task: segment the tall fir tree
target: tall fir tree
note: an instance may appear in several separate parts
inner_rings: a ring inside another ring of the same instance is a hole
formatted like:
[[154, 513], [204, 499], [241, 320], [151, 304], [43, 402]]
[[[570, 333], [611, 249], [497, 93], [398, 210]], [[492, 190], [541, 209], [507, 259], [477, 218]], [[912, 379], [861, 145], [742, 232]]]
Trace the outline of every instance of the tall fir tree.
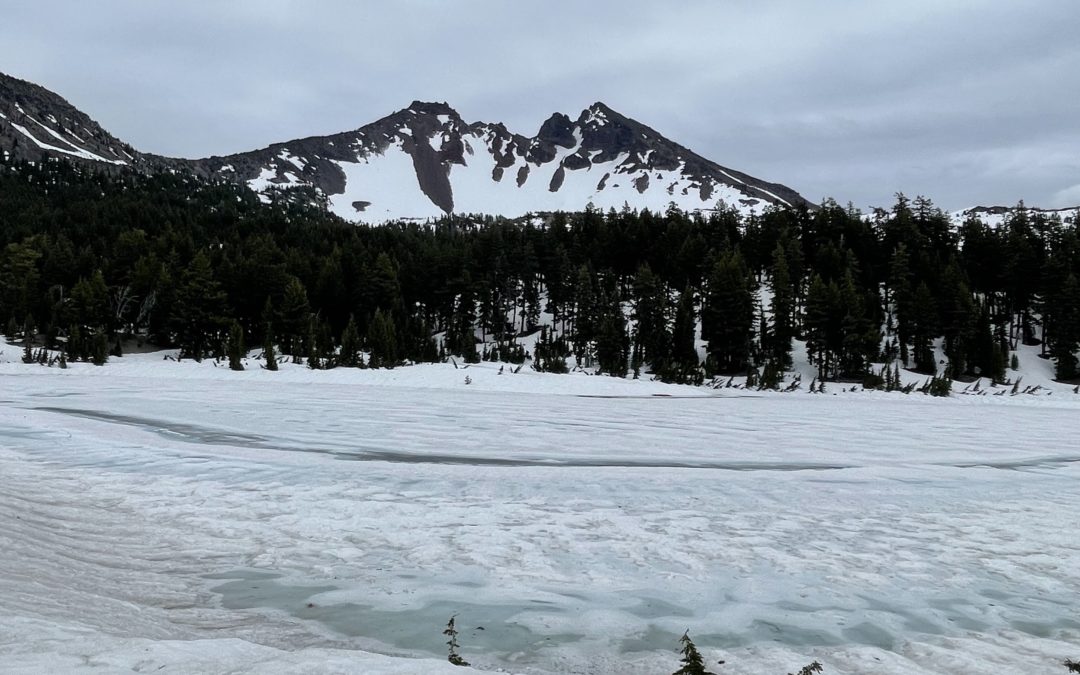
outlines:
[[1080, 284], [1075, 274], [1069, 274], [1061, 288], [1055, 294], [1050, 313], [1053, 318], [1053, 329], [1050, 352], [1055, 362], [1055, 378], [1064, 381], [1072, 381], [1080, 377], [1078, 366], [1077, 351], [1080, 347]]
[[914, 292], [912, 285], [913, 276], [910, 257], [906, 245], [900, 243], [893, 253], [890, 261], [889, 290], [893, 320], [899, 345], [899, 356], [905, 366], [909, 365], [909, 346], [913, 338], [914, 328], [914, 312], [913, 308]]
[[807, 293], [804, 324], [809, 360], [818, 367], [817, 379], [822, 382], [834, 377], [838, 368], [840, 333], [843, 316], [839, 309], [842, 305], [835, 282], [826, 283], [819, 274], [813, 274]]
[[625, 377], [628, 369], [628, 362], [630, 354], [630, 344], [625, 317], [617, 296], [607, 296], [602, 300], [601, 305], [604, 309], [598, 325], [595, 342], [597, 364], [600, 372], [617, 377]]
[[772, 296], [770, 306], [772, 317], [772, 331], [769, 337], [768, 353], [772, 361], [782, 369], [790, 368], [792, 364], [791, 355], [794, 334], [795, 295], [790, 275], [790, 270], [784, 247], [779, 242], [773, 253], [771, 271], [771, 284]]
[[180, 280], [173, 317], [173, 328], [182, 356], [200, 361], [210, 353], [211, 346], [220, 344], [218, 336], [223, 328], [226, 296], [219, 282], [214, 278], [209, 257], [200, 251], [185, 270]]
[[285, 287], [283, 300], [280, 309], [277, 314], [279, 320], [274, 324], [277, 328], [277, 336], [283, 352], [296, 360], [304, 354], [305, 339], [309, 331], [312, 312], [306, 289], [301, 281], [295, 277], [290, 277]]
[[688, 384], [699, 384], [702, 376], [696, 344], [696, 320], [694, 290], [689, 286], [681, 293], [677, 304], [672, 339], [672, 357], [664, 376], [665, 381]]
[[361, 342], [358, 327], [354, 316], [350, 315], [342, 335], [338, 361], [339, 359], [340, 366], [354, 368], [363, 366], [363, 357], [361, 351]]
[[245, 369], [243, 363], [243, 358], [245, 354], [244, 337], [243, 329], [237, 321], [233, 320], [230, 325], [228, 340], [227, 351], [230, 369], [234, 371], [242, 371]]
[[592, 347], [600, 320], [599, 306], [596, 300], [593, 276], [587, 266], [583, 265], [578, 269], [574, 285], [574, 301], [572, 342], [574, 354], [579, 366], [588, 367], [592, 365], [594, 353]]
[[265, 363], [264, 368], [270, 371], [278, 371], [278, 365], [275, 347], [275, 338], [273, 330], [274, 313], [272, 301], [268, 296], [263, 307], [262, 320], [264, 328], [264, 334], [263, 343]]
[[754, 326], [754, 306], [753, 291], [749, 271], [741, 254], [737, 250], [725, 254], [717, 261], [710, 276], [702, 317], [702, 336], [708, 343], [708, 354], [707, 369], [711, 374], [732, 374], [744, 371], [749, 366]]
[[375, 313], [370, 323], [367, 339], [370, 356], [370, 366], [374, 368], [392, 368], [399, 365], [399, 352], [395, 325], [391, 317], [379, 308]]
[[672, 336], [668, 325], [669, 302], [666, 288], [646, 264], [639, 267], [634, 279], [634, 294], [635, 298], [633, 316], [636, 322], [633, 348], [635, 355], [636, 367], [642, 363], [649, 363], [657, 374], [666, 371], [672, 350]]
[[937, 333], [938, 320], [937, 305], [928, 285], [924, 282], [920, 282], [912, 301], [912, 309], [913, 319], [912, 334], [914, 369], [919, 372], [932, 375], [938, 371], [933, 347], [933, 340]]

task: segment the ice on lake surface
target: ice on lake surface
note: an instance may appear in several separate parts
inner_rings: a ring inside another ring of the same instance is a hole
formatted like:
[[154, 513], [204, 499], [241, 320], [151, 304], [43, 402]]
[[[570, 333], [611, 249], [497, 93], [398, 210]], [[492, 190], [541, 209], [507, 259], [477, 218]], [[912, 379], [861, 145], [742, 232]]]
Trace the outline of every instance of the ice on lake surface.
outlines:
[[880, 672], [1053, 673], [1065, 657], [1080, 658], [1080, 544], [1074, 536], [1080, 502], [1080, 451], [1069, 442], [1080, 400], [942, 400], [894, 395], [717, 397], [651, 383], [536, 375], [513, 391], [494, 391], [480, 375], [470, 388], [438, 369], [324, 381], [202, 368], [196, 377], [113, 365], [61, 374], [8, 366], [0, 412], [0, 617], [0, 656], [18, 672], [77, 670], [92, 662], [123, 669], [149, 658], [163, 672], [318, 672], [365, 658], [364, 672], [437, 672], [445, 651], [443, 627], [456, 614], [463, 654], [479, 668], [520, 672], [662, 672], [677, 668], [676, 640], [688, 628], [709, 659], [726, 659], [739, 672], [788, 672], [816, 658], [832, 673]]

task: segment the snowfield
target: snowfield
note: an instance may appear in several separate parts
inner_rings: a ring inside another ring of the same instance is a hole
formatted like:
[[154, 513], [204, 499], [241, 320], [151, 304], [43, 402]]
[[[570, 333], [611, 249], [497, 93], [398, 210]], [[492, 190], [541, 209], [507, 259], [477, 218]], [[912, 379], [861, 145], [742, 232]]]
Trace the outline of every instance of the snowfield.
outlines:
[[310, 371], [286, 364], [279, 373], [164, 360], [161, 353], [126, 356], [100, 368], [78, 363], [66, 370], [0, 363], [0, 662], [4, 673], [128, 672], [179, 673], [468, 673], [446, 663], [442, 628], [456, 613], [462, 653], [481, 672], [666, 674], [678, 668], [677, 639], [688, 628], [715, 673], [782, 674], [818, 659], [829, 673], [1064, 673], [1061, 660], [1080, 657], [1080, 538], [1080, 448], [1074, 447], [1080, 396], [1060, 385], [1051, 395], [931, 397], [883, 393], [781, 394], [685, 387], [593, 376], [498, 372], [499, 366], [419, 366], [388, 371]]

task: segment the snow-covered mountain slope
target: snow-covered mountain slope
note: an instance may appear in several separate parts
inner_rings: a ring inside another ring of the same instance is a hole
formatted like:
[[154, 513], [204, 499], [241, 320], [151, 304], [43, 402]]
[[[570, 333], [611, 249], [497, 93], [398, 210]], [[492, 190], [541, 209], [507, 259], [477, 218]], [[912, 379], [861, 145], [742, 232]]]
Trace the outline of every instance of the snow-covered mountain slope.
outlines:
[[655, 131], [596, 102], [574, 120], [562, 113], [553, 114], [531, 138], [510, 131], [501, 123], [466, 122], [447, 103], [417, 103], [354, 131], [291, 141], [236, 155], [194, 160], [172, 159], [139, 152], [115, 137], [60, 96], [41, 87], [0, 73], [0, 154], [18, 160], [37, 161], [46, 157], [63, 157], [103, 167], [128, 166], [144, 171], [189, 170], [200, 176], [243, 182], [269, 200], [273, 192], [290, 187], [306, 187], [333, 212], [350, 221], [381, 222], [394, 219], [426, 219], [450, 213], [481, 213], [514, 217], [533, 212], [583, 209], [590, 204], [600, 209], [631, 207], [663, 210], [673, 203], [685, 210], [710, 209], [724, 202], [745, 212], [770, 205], [796, 205], [808, 203], [792, 189], [723, 167], [667, 139]]
[[17, 79], [0, 73], [0, 154], [19, 160], [36, 161], [49, 156], [57, 156], [109, 165], [128, 165], [138, 163], [138, 154], [129, 146], [111, 135], [89, 117], [56, 94], [35, 84]]
[[657, 132], [596, 102], [573, 120], [560, 113], [551, 116], [532, 138], [512, 133], [503, 124], [467, 123], [448, 104], [415, 102], [407, 108], [353, 132], [276, 144], [263, 150], [201, 161], [204, 172], [238, 178], [260, 192], [283, 187], [312, 186], [328, 199], [332, 211], [349, 220], [378, 221], [401, 218], [428, 218], [450, 213], [484, 213], [513, 216], [539, 211], [582, 210], [590, 203], [600, 209], [630, 207], [663, 210], [673, 203], [686, 210], [715, 208], [721, 200], [744, 211], [769, 205], [799, 205], [806, 201], [793, 190], [718, 165], [663, 137]]
[[[1016, 206], [977, 206], [950, 213], [950, 217], [954, 224], [959, 225], [966, 221], [969, 217], [974, 216], [991, 227], [999, 227], [1020, 207]], [[1035, 207], [1025, 206], [1024, 208], [1031, 214], [1043, 214], [1048, 217], [1057, 215], [1063, 223], [1069, 224], [1073, 222], [1080, 210], [1080, 206], [1057, 209], [1043, 209]]]

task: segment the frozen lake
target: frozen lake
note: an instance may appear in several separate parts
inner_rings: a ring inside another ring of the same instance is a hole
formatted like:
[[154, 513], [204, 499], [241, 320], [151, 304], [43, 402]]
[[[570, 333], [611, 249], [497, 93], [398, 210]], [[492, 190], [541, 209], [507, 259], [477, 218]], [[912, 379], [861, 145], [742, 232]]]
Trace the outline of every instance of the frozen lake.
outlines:
[[725, 658], [734, 672], [787, 673], [816, 658], [832, 673], [1055, 673], [1064, 657], [1080, 658], [1080, 540], [1075, 536], [1080, 495], [1080, 449], [1072, 443], [1080, 398], [935, 400], [898, 394], [725, 396], [640, 382], [593, 382], [602, 378], [503, 376], [463, 386], [459, 374], [436, 367], [395, 374], [357, 373], [309, 382], [300, 373], [227, 373], [204, 366], [151, 363], [130, 358], [114, 366], [57, 372], [6, 365], [0, 381], [0, 656], [19, 673], [97, 666], [167, 672], [283, 672], [339, 672], [334, 664], [365, 662], [365, 672], [433, 672], [444, 653], [442, 627], [457, 613], [463, 653], [476, 667], [516, 672], [653, 673], [677, 669], [676, 640], [687, 628], [712, 662]]

